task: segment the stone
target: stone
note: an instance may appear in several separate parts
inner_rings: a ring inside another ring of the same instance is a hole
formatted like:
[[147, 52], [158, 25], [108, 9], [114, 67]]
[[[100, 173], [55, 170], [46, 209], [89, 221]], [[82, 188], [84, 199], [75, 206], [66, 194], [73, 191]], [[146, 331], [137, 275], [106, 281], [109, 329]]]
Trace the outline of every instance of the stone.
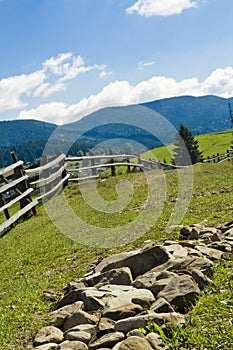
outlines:
[[152, 321], [156, 322], [159, 326], [161, 326], [166, 323], [184, 324], [185, 322], [185, 316], [175, 312], [176, 313], [158, 313], [158, 314], [154, 312], [149, 310], [148, 312], [143, 315], [139, 315], [132, 317], [131, 317], [117, 321], [115, 325], [115, 331], [124, 332], [122, 333], [126, 334], [132, 330], [141, 328], [145, 328], [147, 325], [148, 321]]
[[178, 258], [186, 258], [188, 254], [188, 252], [186, 248], [185, 248], [181, 245], [176, 243], [170, 244], [168, 246], [168, 242], [167, 241], [167, 245], [165, 241], [165, 246], [167, 251], [173, 256], [171, 257]]
[[153, 295], [149, 290], [145, 289], [138, 289], [134, 288], [128, 292], [123, 292], [117, 297], [109, 299], [105, 306], [103, 310], [103, 316], [108, 317], [114, 320], [117, 320], [128, 317], [133, 316], [142, 311], [143, 311], [143, 308], [149, 308], [152, 303], [155, 299]]
[[197, 245], [195, 248], [200, 251], [203, 255], [207, 256], [209, 259], [214, 260], [218, 260], [222, 259], [222, 254], [223, 256], [222, 252], [216, 249], [210, 248], [205, 246], [201, 246]]
[[[132, 285], [136, 287], [136, 288], [140, 288], [149, 289], [154, 295], [158, 295], [159, 291], [163, 289], [165, 283], [166, 284], [167, 283], [167, 279], [171, 277], [175, 276], [175, 273], [168, 271], [162, 271], [164, 272], [158, 271], [154, 271], [152, 270], [142, 275], [137, 277], [133, 282]], [[158, 282], [161, 281], [163, 282]]]
[[168, 313], [175, 312], [175, 311], [172, 307], [168, 302], [168, 301], [161, 297], [155, 301], [151, 306], [150, 310], [154, 311], [156, 313]]
[[229, 237], [233, 237], [233, 227], [232, 227], [226, 231], [225, 232], [225, 236]]
[[49, 343], [33, 348], [35, 350], [56, 350], [60, 349], [59, 345], [55, 343]]
[[64, 341], [64, 342], [60, 344], [59, 350], [88, 350], [88, 346], [84, 343], [80, 341]]
[[145, 338], [145, 335], [138, 330], [139, 329], [135, 329], [130, 331], [126, 334], [126, 336], [127, 338], [131, 336], [135, 336], [143, 338]]
[[83, 305], [84, 305], [82, 301], [77, 301], [77, 302], [73, 304], [67, 305], [59, 309], [52, 312], [51, 311], [51, 315], [53, 318], [51, 322], [52, 325], [59, 328], [62, 328], [65, 321], [68, 316], [74, 312], [83, 309]]
[[159, 245], [156, 245], [151, 247], [144, 249], [137, 250], [129, 252], [125, 252], [113, 255], [103, 260], [100, 264], [96, 266], [96, 272], [103, 272], [122, 267], [127, 267], [131, 270], [133, 278], [135, 278], [139, 275], [143, 274], [150, 270], [154, 267], [164, 263], [171, 258], [169, 254], [163, 246]]
[[97, 284], [99, 285], [108, 284], [125, 285], [129, 285], [132, 281], [132, 277], [131, 270], [127, 267], [122, 267], [120, 268], [114, 269], [101, 273], [96, 273], [83, 280], [85, 284], [89, 286], [93, 286]]
[[79, 331], [71, 330], [67, 332], [66, 331], [64, 338], [67, 340], [77, 340], [82, 342], [86, 344], [88, 344], [91, 339], [91, 334], [87, 332], [83, 331]]
[[67, 332], [72, 332], [77, 331], [86, 332], [90, 334], [92, 336], [96, 334], [97, 326], [92, 324], [81, 324], [79, 325], [78, 325], [74, 327], [67, 330], [64, 334], [69, 333]]
[[34, 346], [37, 346], [42, 345], [46, 343], [55, 343], [57, 344], [61, 342], [63, 338], [63, 332], [59, 329], [53, 326], [47, 326], [42, 328], [41, 328], [37, 333], [33, 343]]
[[100, 291], [94, 288], [89, 288], [91, 289], [85, 289], [81, 294], [81, 298], [84, 304], [85, 309], [86, 311], [90, 311], [97, 310], [104, 307], [105, 303], [109, 297], [109, 295], [106, 296], [107, 293], [105, 292]]
[[131, 336], [115, 346], [112, 350], [153, 350], [153, 349], [148, 341], [144, 338], [143, 338], [136, 336]]
[[124, 334], [121, 332], [112, 332], [114, 333], [109, 333], [103, 336], [89, 345], [89, 350], [93, 350], [98, 349], [102, 347], [107, 347], [111, 348], [116, 344], [121, 341], [125, 338]]
[[207, 286], [214, 283], [213, 282], [213, 281], [204, 275], [200, 270], [196, 269], [195, 268], [192, 272], [192, 276], [195, 281], [198, 285], [200, 289], [201, 290], [202, 290]]
[[157, 333], [149, 333], [146, 337], [147, 340], [150, 344], [153, 349], [154, 350], [161, 350], [165, 348], [161, 338]]
[[115, 321], [111, 319], [106, 317], [102, 317], [99, 322], [98, 327], [98, 334], [104, 335], [102, 334], [108, 333], [114, 331], [115, 325]]
[[137, 305], [131, 302], [124, 302], [120, 301], [120, 298], [116, 298], [119, 299], [115, 302], [110, 304], [108, 303], [105, 307], [103, 311], [103, 316], [112, 319], [116, 321], [120, 319], [122, 319], [133, 316], [143, 311], [143, 308], [139, 305]]
[[63, 328], [64, 331], [68, 331], [67, 330], [72, 328], [75, 326], [82, 324], [97, 324], [99, 320], [95, 315], [91, 315], [88, 313], [84, 311], [80, 310], [81, 311], [77, 311], [70, 315], [65, 321]]
[[158, 294], [158, 298], [162, 297], [165, 299], [178, 310], [183, 313], [187, 311], [190, 307], [190, 306], [194, 304], [197, 297], [200, 293], [200, 290], [198, 286], [190, 276], [186, 275], [181, 275], [172, 278], [162, 291]]
[[76, 301], [80, 301], [81, 299], [81, 294], [83, 290], [85, 290], [86, 287], [81, 289], [75, 290], [77, 289], [72, 290], [63, 297], [59, 302], [57, 307], [60, 308], [61, 308], [67, 305], [75, 303]]

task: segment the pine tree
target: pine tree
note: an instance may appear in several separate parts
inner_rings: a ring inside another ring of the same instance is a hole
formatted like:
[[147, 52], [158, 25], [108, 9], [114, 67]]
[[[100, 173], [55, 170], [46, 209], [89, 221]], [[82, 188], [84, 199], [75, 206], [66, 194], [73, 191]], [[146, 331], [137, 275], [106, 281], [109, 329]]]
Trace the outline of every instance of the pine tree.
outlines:
[[189, 129], [182, 124], [180, 124], [180, 128], [178, 133], [175, 135], [174, 150], [174, 156], [172, 162], [176, 165], [189, 165], [190, 163], [194, 164], [203, 160], [202, 152], [199, 151], [199, 147], [198, 142], [194, 137]]

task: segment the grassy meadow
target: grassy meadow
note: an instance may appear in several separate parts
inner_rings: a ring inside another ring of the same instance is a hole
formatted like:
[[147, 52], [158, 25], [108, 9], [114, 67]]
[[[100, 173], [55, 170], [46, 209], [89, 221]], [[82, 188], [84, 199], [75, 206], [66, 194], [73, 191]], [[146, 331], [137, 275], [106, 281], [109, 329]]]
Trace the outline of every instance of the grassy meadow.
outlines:
[[[203, 158], [211, 157], [218, 153], [222, 154], [226, 153], [226, 150], [231, 148], [230, 147], [233, 143], [233, 130], [228, 130], [226, 131], [213, 133], [209, 134], [201, 135], [196, 136], [195, 139], [198, 140], [199, 145], [199, 149], [203, 152]], [[171, 163], [172, 153], [174, 147], [172, 143], [168, 145], [156, 148], [148, 152], [145, 152], [141, 157], [145, 159], [151, 158], [151, 152], [156, 159], [163, 162], [165, 159], [167, 163]]]
[[[54, 198], [55, 204], [55, 213], [52, 222], [43, 205], [38, 206], [36, 216], [19, 223], [12, 229], [0, 238], [0, 350], [12, 349], [21, 350], [27, 349], [37, 330], [49, 322], [49, 311], [54, 308], [64, 286], [72, 280], [77, 279], [90, 270], [91, 264], [113, 253], [138, 247], [147, 239], [163, 240], [168, 239], [178, 239], [179, 233], [179, 226], [167, 233], [166, 227], [176, 204], [178, 193], [177, 170], [159, 172], [155, 171], [151, 172], [155, 187], [158, 191], [158, 199], [162, 196], [160, 203], [161, 214], [142, 236], [129, 236], [124, 226], [134, 221], [142, 212], [145, 216], [150, 212], [153, 202], [148, 207], [148, 185], [146, 174], [142, 173], [122, 174], [115, 177], [109, 177], [105, 179], [98, 179], [96, 183], [96, 193], [104, 200], [103, 206], [109, 203], [109, 212], [100, 211], [87, 204], [91, 199], [92, 185], [87, 182], [80, 187], [76, 184], [70, 184], [64, 189], [65, 200], [74, 214], [89, 225], [100, 228], [112, 228], [119, 227], [123, 238], [127, 236], [127, 244], [122, 238], [121, 245], [111, 246], [103, 249], [101, 235], [95, 237], [95, 242], [90, 242], [91, 246], [83, 242], [73, 240], [68, 237], [74, 228], [71, 222], [64, 226], [66, 231], [62, 233], [54, 224], [67, 218], [68, 213], [65, 208], [61, 215], [56, 212], [56, 198]], [[197, 304], [190, 314], [186, 329], [173, 329], [168, 341], [169, 349], [179, 349], [182, 344], [188, 344], [191, 349], [230, 349], [233, 342], [232, 323], [233, 299], [232, 260], [216, 266], [213, 278], [215, 285], [206, 289], [202, 294]], [[224, 162], [220, 164], [197, 164], [192, 167], [194, 178], [190, 202], [186, 212], [180, 223], [184, 225], [206, 221], [210, 226], [232, 220], [233, 208], [233, 189], [232, 182], [233, 162]], [[126, 205], [117, 212], [113, 205], [119, 196]], [[127, 181], [131, 182], [133, 194], [127, 192]], [[45, 297], [45, 290], [53, 295], [53, 302]], [[89, 232], [84, 227], [84, 237], [88, 238]], [[85, 192], [88, 199], [82, 198]]]

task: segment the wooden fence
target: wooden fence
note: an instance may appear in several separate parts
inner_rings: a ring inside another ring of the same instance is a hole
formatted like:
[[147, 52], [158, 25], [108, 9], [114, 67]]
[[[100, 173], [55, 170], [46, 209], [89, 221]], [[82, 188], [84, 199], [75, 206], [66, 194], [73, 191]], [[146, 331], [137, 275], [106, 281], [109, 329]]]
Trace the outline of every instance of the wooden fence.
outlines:
[[40, 194], [37, 198], [38, 201], [43, 200], [47, 200], [58, 191], [63, 188], [68, 181], [70, 174], [67, 174], [66, 171], [67, 163], [65, 161], [66, 156], [62, 152], [53, 157], [49, 157], [45, 155], [42, 158], [40, 166], [35, 168], [25, 170], [26, 174], [30, 175], [29, 182], [30, 187], [36, 192], [40, 192]]
[[[30, 214], [36, 214], [36, 206], [39, 201], [48, 199], [63, 188], [69, 182], [76, 182], [96, 178], [100, 172], [110, 168], [112, 176], [116, 175], [116, 168], [124, 166], [127, 168], [127, 172], [158, 169], [177, 168], [177, 166], [168, 164], [154, 160], [145, 160], [135, 155], [118, 154], [100, 155], [89, 154], [88, 156], [80, 157], [66, 157], [64, 154], [60, 153], [53, 157], [43, 156], [40, 165], [37, 167], [25, 169], [23, 161], [17, 161], [15, 154], [11, 153], [13, 164], [0, 171], [0, 214], [4, 212], [5, 221], [0, 224], [0, 232], [10, 228], [17, 220]], [[233, 160], [233, 150], [228, 151], [224, 154], [216, 154], [212, 158], [208, 157], [204, 162], [220, 162]], [[19, 203], [19, 209], [16, 210], [16, 203]], [[30, 198], [33, 192], [35, 199]], [[14, 213], [10, 214], [10, 207]]]
[[[6, 168], [0, 172], [0, 213], [4, 212], [5, 217], [5, 221], [0, 224], [0, 232], [1, 232], [12, 227], [13, 224], [19, 219], [23, 217], [27, 216], [32, 212], [35, 216], [36, 210], [35, 208], [38, 202], [37, 199], [32, 200], [31, 195], [33, 189], [29, 187], [27, 179], [28, 178], [25, 174], [23, 166], [23, 161], [17, 161], [15, 154], [12, 151], [11, 155], [14, 163]], [[17, 204], [19, 205], [19, 209], [16, 211]], [[15, 212], [11, 216], [11, 210]]]
[[217, 155], [214, 155], [211, 157], [208, 156], [203, 162], [211, 162], [220, 163], [224, 161], [229, 161], [233, 160], [233, 149], [231, 150], [227, 150], [226, 153], [222, 154], [217, 153]]
[[[110, 168], [112, 177], [116, 175], [116, 167], [120, 167], [124, 166], [127, 167], [127, 172], [137, 169], [142, 170], [144, 166], [143, 162], [139, 156], [123, 154], [119, 155], [108, 154], [110, 155], [92, 155], [81, 157], [66, 157], [66, 162], [70, 163], [75, 162], [78, 167], [68, 167], [67, 170], [72, 176], [70, 177], [69, 182], [73, 182], [96, 178], [98, 175], [98, 173], [106, 169]], [[130, 162], [130, 159], [133, 159], [133, 162]]]

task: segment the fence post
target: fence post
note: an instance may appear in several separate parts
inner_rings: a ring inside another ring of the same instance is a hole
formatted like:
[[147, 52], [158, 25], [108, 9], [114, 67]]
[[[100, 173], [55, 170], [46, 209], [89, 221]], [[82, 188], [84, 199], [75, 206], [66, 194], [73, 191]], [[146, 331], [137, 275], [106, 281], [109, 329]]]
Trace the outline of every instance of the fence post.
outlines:
[[[96, 176], [97, 174], [97, 170], [98, 169], [94, 168], [92, 169], [91, 170], [92, 176]], [[95, 166], [95, 159], [92, 159], [90, 160], [91, 166]], [[89, 155], [92, 156], [94, 156], [94, 153], [91, 151], [89, 151]]]
[[[139, 153], [138, 155], [138, 164], [142, 165], [142, 161]], [[140, 172], [142, 172], [142, 168], [140, 166]]]
[[[22, 165], [20, 165], [20, 166], [14, 169], [15, 178], [17, 179], [23, 176], [24, 176], [24, 170]], [[22, 193], [26, 191], [29, 187], [27, 180], [23, 180], [18, 186], [18, 190]], [[25, 207], [28, 203], [32, 201], [31, 196], [32, 195], [28, 195], [28, 196], [20, 200], [20, 207], [21, 209]], [[13, 163], [16, 163], [18, 161], [15, 153], [13, 152], [10, 153], [13, 161]], [[28, 213], [29, 215], [31, 211], [32, 211], [35, 216], [36, 214], [36, 210], [34, 206]]]
[[[0, 194], [0, 207], [4, 206], [6, 203], [6, 202], [2, 194]], [[8, 209], [5, 209], [4, 212], [5, 216], [7, 220], [10, 219], [10, 215]]]
[[226, 151], [227, 155], [227, 160], [230, 161], [230, 154], [229, 150]]
[[[115, 169], [114, 165], [110, 167], [111, 169], [111, 175], [114, 176], [116, 175]], [[114, 159], [112, 157], [109, 162], [110, 163], [114, 163]], [[113, 153], [111, 149], [109, 149], [109, 155], [112, 155]]]
[[130, 173], [130, 160], [128, 156], [127, 158], [127, 162], [129, 165], [127, 167], [127, 173]]

